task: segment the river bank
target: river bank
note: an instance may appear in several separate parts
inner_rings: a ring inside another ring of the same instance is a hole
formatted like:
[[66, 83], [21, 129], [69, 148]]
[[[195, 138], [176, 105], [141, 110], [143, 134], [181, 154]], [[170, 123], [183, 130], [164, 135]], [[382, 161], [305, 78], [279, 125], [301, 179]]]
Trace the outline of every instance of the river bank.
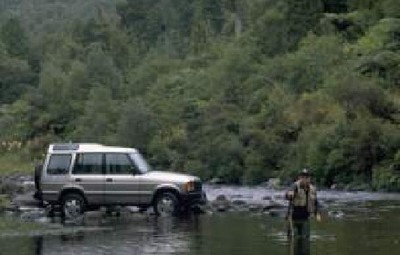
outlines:
[[[243, 210], [243, 206], [258, 210], [264, 210], [267, 208], [283, 207], [286, 203], [283, 198], [284, 189], [286, 191], [291, 183], [283, 182], [278, 178], [273, 178], [259, 185], [248, 186], [244, 185], [232, 185], [226, 184], [218, 178], [213, 178], [204, 185], [212, 207], [217, 210], [224, 211], [237, 207], [238, 210]], [[34, 191], [33, 173], [28, 175], [25, 171], [10, 171], [5, 174], [0, 175], [0, 210], [6, 208], [13, 199], [18, 195], [29, 193]], [[337, 192], [344, 192], [344, 194], [354, 192], [374, 192], [369, 184], [336, 184], [329, 187], [322, 188], [322, 192], [331, 191], [331, 194]], [[265, 194], [261, 197], [257, 197], [257, 201], [246, 201], [248, 198], [247, 189], [260, 191], [260, 194]], [[269, 192], [265, 193], [264, 190], [274, 190], [273, 195]], [[226, 192], [215, 192], [218, 190], [226, 190]], [[218, 193], [219, 196], [211, 195]], [[384, 193], [384, 190], [379, 193]]]
[[[25, 172], [20, 172], [17, 171], [6, 174], [0, 175], [0, 194], [13, 196], [18, 194], [33, 190], [33, 174], [28, 174]], [[213, 187], [214, 189], [218, 189], [226, 187], [233, 187], [232, 190], [239, 188], [241, 190], [248, 188], [253, 188], [259, 190], [264, 190], [262, 189], [271, 190], [271, 189], [278, 190], [285, 190], [289, 187], [290, 183], [283, 183], [277, 178], [273, 178], [259, 185], [232, 185], [228, 183], [220, 182], [217, 179], [213, 179], [205, 183], [205, 187]], [[347, 192], [373, 192], [371, 186], [367, 184], [336, 184], [329, 187], [322, 187], [321, 190], [327, 190]], [[385, 192], [385, 190], [381, 190], [381, 192]]]
[[[206, 206], [200, 209], [204, 212], [209, 213], [238, 212], [246, 212], [267, 214], [276, 217], [284, 217], [287, 206], [287, 202], [284, 198], [284, 194], [287, 187], [275, 185], [249, 186], [237, 186], [221, 184], [204, 184], [204, 190], [207, 195], [208, 202]], [[34, 189], [33, 177], [25, 174], [14, 174], [12, 175], [0, 177], [0, 188], [1, 192], [0, 201], [0, 211], [6, 211], [17, 212], [21, 210], [28, 210], [32, 209], [36, 214], [35, 202], [32, 196]], [[329, 213], [327, 208], [335, 207], [337, 204], [356, 203], [367, 201], [377, 201], [381, 200], [396, 201], [400, 201], [400, 193], [373, 192], [365, 191], [347, 191], [341, 190], [323, 189], [318, 192], [318, 196], [322, 209], [324, 209], [325, 215]], [[137, 208], [131, 207], [126, 211], [133, 212], [137, 212]], [[39, 216], [46, 215], [43, 211]]]

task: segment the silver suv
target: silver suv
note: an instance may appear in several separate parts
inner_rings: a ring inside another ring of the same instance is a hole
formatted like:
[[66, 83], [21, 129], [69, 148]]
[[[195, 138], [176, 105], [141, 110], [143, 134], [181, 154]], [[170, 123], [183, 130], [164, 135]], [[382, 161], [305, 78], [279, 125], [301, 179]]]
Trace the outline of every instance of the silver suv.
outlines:
[[74, 218], [82, 214], [87, 210], [97, 209], [101, 206], [131, 205], [138, 206], [143, 209], [153, 206], [156, 215], [176, 215], [195, 205], [205, 203], [205, 194], [202, 189], [202, 183], [198, 177], [170, 172], [153, 171], [137, 149], [107, 146], [96, 144], [50, 144], [47, 155], [43, 165], [36, 170], [35, 174], [36, 190], [36, 197], [53, 206], [61, 206], [62, 215], [67, 218]]

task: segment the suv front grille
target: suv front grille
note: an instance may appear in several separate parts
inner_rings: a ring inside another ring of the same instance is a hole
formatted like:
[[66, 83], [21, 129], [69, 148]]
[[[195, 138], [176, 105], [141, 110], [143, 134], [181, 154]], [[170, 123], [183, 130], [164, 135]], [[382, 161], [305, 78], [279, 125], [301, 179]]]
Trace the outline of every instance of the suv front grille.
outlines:
[[195, 192], [202, 191], [202, 182], [200, 181], [195, 181], [194, 184], [194, 190]]

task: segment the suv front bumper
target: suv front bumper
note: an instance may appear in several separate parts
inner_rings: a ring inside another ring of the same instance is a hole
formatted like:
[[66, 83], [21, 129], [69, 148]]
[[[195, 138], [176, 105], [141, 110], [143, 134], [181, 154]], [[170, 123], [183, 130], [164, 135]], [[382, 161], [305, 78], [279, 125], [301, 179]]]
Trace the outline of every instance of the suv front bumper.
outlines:
[[203, 191], [199, 192], [191, 193], [186, 193], [181, 195], [181, 201], [184, 206], [189, 208], [195, 206], [201, 205], [205, 205], [207, 201], [206, 195], [207, 194]]

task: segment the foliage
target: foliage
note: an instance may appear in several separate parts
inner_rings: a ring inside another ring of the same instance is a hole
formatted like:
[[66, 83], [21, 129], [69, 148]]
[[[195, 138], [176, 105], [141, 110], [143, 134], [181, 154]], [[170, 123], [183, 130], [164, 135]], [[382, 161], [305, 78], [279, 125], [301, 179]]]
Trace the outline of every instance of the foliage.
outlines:
[[135, 147], [142, 151], [156, 168], [169, 169], [195, 174], [207, 179], [218, 176], [229, 182], [255, 184], [276, 176], [290, 180], [300, 168], [309, 167], [314, 173], [318, 183], [328, 186], [335, 183], [370, 183], [374, 189], [399, 190], [400, 98], [400, 43], [399, 1], [393, 0], [256, 0], [140, 0], [36, 1], [5, 1], [0, 7], [0, 114], [1, 142], [8, 144], [17, 141], [20, 146], [12, 151], [2, 150], [0, 160], [6, 168], [24, 169], [30, 167], [30, 161], [42, 154], [48, 143], [60, 141], [94, 142]]

